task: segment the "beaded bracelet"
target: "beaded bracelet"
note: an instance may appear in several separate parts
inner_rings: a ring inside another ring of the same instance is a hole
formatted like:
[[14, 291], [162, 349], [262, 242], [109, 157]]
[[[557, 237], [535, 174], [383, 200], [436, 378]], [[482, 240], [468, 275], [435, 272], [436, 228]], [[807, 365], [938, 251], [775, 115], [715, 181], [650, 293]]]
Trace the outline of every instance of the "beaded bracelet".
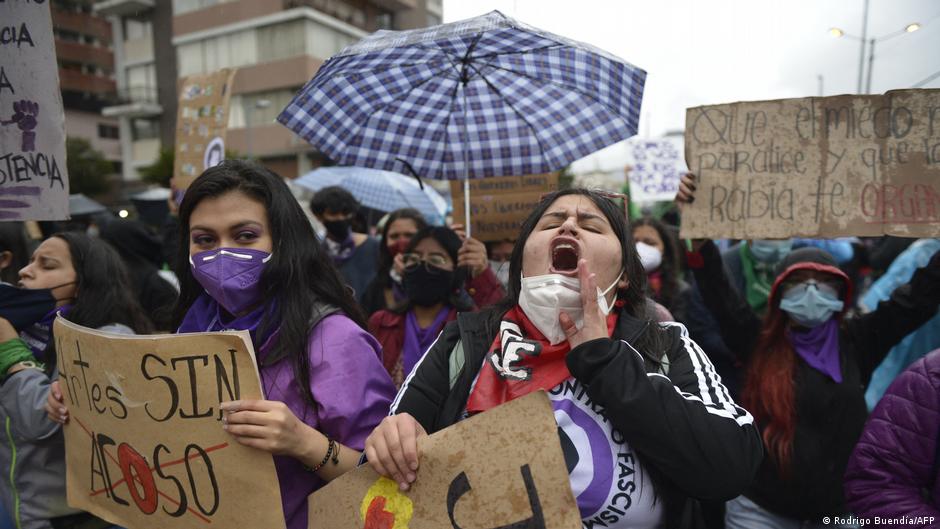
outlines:
[[327, 436], [328, 448], [324, 458], [314, 467], [307, 467], [305, 464], [304, 468], [310, 472], [316, 473], [331, 459], [334, 464], [338, 464], [338, 455], [339, 451], [338, 446], [334, 440]]

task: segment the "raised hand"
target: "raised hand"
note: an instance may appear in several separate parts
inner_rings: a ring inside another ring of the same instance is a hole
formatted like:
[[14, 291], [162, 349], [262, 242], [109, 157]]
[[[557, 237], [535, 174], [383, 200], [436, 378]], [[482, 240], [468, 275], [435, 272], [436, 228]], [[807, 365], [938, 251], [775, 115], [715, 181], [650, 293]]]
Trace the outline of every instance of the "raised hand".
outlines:
[[583, 313], [583, 325], [579, 330], [570, 315], [563, 311], [559, 315], [559, 320], [572, 349], [585, 342], [596, 339], [609, 337], [607, 328], [606, 317], [601, 310], [598, 304], [598, 291], [596, 283], [596, 274], [592, 273], [587, 259], [580, 259], [578, 263], [578, 272], [581, 288], [581, 298]]

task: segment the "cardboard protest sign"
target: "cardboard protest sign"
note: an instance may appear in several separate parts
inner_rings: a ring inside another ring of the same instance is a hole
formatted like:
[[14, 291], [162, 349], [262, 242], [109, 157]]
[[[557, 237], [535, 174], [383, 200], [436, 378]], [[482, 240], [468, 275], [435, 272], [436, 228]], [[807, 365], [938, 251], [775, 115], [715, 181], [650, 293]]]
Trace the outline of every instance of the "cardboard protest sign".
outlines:
[[673, 200], [677, 192], [680, 178], [687, 170], [684, 159], [682, 140], [677, 137], [651, 139], [635, 138], [627, 139], [628, 159], [631, 168], [628, 173], [631, 199], [636, 202], [669, 201]]
[[120, 526], [136, 529], [173, 527], [179, 529], [217, 527], [250, 527], [283, 529], [285, 524], [272, 455], [236, 443], [221, 427], [220, 401], [263, 398], [249, 336], [246, 332], [207, 333], [175, 335], [133, 336], [108, 334], [75, 325], [59, 317], [54, 323], [60, 387], [71, 418], [65, 427], [68, 505], [90, 512]]
[[552, 407], [544, 392], [537, 392], [505, 404], [419, 440], [420, 464], [417, 480], [408, 492], [399, 492], [396, 482], [379, 476], [366, 465], [344, 475], [308, 497], [310, 529], [385, 528], [435, 529], [463, 527], [537, 529], [581, 529], [582, 521], [571, 488]]
[[[522, 222], [537, 204], [543, 194], [557, 190], [559, 177], [557, 173], [510, 177], [476, 179], [470, 180], [470, 216], [472, 237], [482, 241], [513, 240], [518, 237]], [[463, 181], [450, 181], [453, 206], [453, 217], [457, 223], [465, 219]]]
[[215, 166], [225, 159], [225, 139], [227, 128], [232, 85], [236, 69], [223, 69], [210, 74], [190, 76], [181, 79], [177, 121], [174, 169], [175, 183], [178, 189], [184, 189], [207, 168]]
[[794, 236], [821, 237], [892, 235], [910, 237], [940, 237], [940, 90], [893, 90], [883, 95], [842, 96], [739, 103], [689, 108], [686, 117], [686, 161], [699, 180], [695, 202], [683, 211], [682, 237], [783, 238]]
[[66, 166], [64, 115], [60, 90], [49, 2], [18, 2], [0, 2], [0, 109], [0, 221], [23, 220], [59, 220], [68, 218], [68, 178]]

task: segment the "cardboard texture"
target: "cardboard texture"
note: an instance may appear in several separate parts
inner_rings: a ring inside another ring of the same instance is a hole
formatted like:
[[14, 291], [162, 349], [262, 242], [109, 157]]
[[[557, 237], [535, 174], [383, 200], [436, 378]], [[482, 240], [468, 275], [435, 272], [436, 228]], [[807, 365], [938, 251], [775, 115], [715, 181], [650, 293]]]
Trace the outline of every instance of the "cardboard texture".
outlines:
[[178, 108], [174, 168], [175, 184], [178, 189], [183, 190], [207, 168], [215, 166], [225, 158], [225, 139], [228, 122], [231, 89], [236, 69], [223, 69], [213, 73], [186, 77], [180, 80], [180, 92]]
[[738, 103], [690, 108], [686, 116], [685, 147], [688, 166], [699, 179], [694, 203], [684, 209], [681, 236], [688, 238], [704, 237], [755, 238], [869, 236], [940, 237], [940, 89], [890, 91], [883, 95], [841, 96]]
[[682, 139], [678, 137], [652, 139], [634, 138], [627, 140], [629, 166], [628, 173], [631, 201], [638, 202], [672, 201], [677, 193], [680, 177], [687, 169], [684, 161]]
[[115, 524], [133, 529], [162, 528], [251, 527], [269, 529], [284, 529], [285, 524], [272, 455], [237, 444], [221, 427], [219, 401], [263, 398], [248, 332], [237, 332], [142, 336], [113, 335], [78, 326], [58, 317], [54, 325], [60, 385], [71, 418], [65, 428], [68, 505], [90, 512]]
[[60, 220], [69, 218], [68, 200], [69, 188], [66, 160], [64, 117], [49, 2], [20, 2], [0, 2], [0, 18], [3, 36], [0, 40], [0, 221], [27, 220]]
[[[498, 241], [508, 239], [513, 240], [517, 238], [523, 221], [538, 203], [541, 196], [546, 193], [558, 190], [559, 173], [510, 177], [475, 179], [470, 181], [470, 216], [472, 237], [482, 241]], [[463, 181], [450, 181], [453, 202], [453, 220], [458, 223], [463, 223], [465, 218]]]
[[309, 497], [309, 527], [318, 529], [381, 528], [387, 529], [498, 528], [513, 527], [519, 529], [581, 529], [582, 522], [570, 485], [551, 404], [544, 392], [537, 392], [500, 406], [419, 440], [420, 464], [416, 481], [409, 492], [401, 493], [393, 481], [380, 477], [367, 465], [346, 474]]

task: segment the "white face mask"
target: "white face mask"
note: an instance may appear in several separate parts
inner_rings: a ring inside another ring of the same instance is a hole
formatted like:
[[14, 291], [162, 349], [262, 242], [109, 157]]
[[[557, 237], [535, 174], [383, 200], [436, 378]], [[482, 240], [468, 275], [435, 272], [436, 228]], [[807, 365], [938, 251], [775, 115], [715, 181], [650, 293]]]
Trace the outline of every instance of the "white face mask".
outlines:
[[[581, 300], [579, 279], [558, 274], [548, 274], [532, 277], [522, 277], [518, 304], [532, 323], [546, 338], [553, 346], [568, 339], [559, 320], [560, 312], [564, 311], [572, 318], [579, 329], [583, 327], [583, 310]], [[618, 284], [619, 277], [602, 292], [598, 286], [598, 304], [603, 314], [608, 315], [612, 307], [607, 305], [606, 294]]]
[[654, 271], [661, 266], [662, 258], [662, 252], [657, 248], [651, 245], [638, 241], [636, 245], [638, 256], [644, 269], [648, 273]]

